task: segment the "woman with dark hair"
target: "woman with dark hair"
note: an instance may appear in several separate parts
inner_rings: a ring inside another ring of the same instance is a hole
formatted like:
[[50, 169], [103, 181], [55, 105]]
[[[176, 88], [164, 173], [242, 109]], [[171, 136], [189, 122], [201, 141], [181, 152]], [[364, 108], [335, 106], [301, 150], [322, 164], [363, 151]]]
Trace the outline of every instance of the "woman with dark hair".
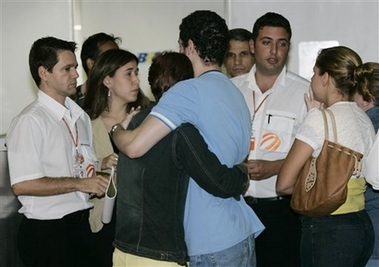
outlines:
[[[135, 55], [127, 51], [121, 49], [119, 50], [109, 50], [101, 54], [95, 63], [91, 71], [87, 82], [88, 86], [87, 93], [84, 100], [83, 108], [88, 114], [92, 121], [94, 147], [98, 160], [97, 171], [110, 172], [112, 167], [116, 167], [118, 159], [118, 149], [113, 143], [108, 134], [114, 124], [122, 121], [133, 107], [137, 107], [146, 108], [150, 102], [140, 89], [139, 85], [140, 81], [138, 77], [138, 60]], [[90, 223], [97, 250], [94, 254], [98, 259], [99, 266], [112, 266], [112, 258], [113, 248], [112, 243], [114, 238], [115, 218], [108, 224], [103, 224], [101, 219], [104, 203], [104, 198], [93, 198], [94, 207], [90, 212]]]
[[[367, 62], [358, 67], [355, 71], [355, 78], [359, 81], [359, 85], [362, 89], [359, 94], [358, 91], [355, 96], [355, 101], [359, 107], [363, 109], [372, 121], [375, 131], [378, 132], [379, 126], [379, 63], [375, 62]], [[375, 243], [373, 253], [366, 267], [370, 267], [379, 266], [379, 190], [375, 190], [371, 184], [367, 184], [365, 195], [365, 208], [372, 221], [374, 229], [376, 242]]]
[[[301, 265], [305, 267], [322, 267], [349, 266], [354, 267], [365, 266], [372, 252], [374, 243], [374, 235], [372, 223], [365, 209], [365, 199], [364, 195], [366, 187], [365, 175], [366, 167], [364, 161], [360, 174], [354, 172], [348, 183], [347, 199], [338, 209], [329, 215], [321, 217], [301, 217], [302, 231], [300, 254], [301, 254]], [[318, 56], [314, 68], [314, 74], [311, 80], [311, 88], [315, 100], [322, 103], [324, 107], [333, 113], [336, 123], [338, 143], [363, 154], [363, 162], [372, 146], [375, 135], [372, 123], [367, 115], [354, 101], [356, 92], [362, 95], [367, 95], [367, 87], [360, 86], [360, 81], [355, 74], [356, 69], [363, 63], [357, 53], [346, 47], [338, 46], [330, 48], [323, 49]], [[325, 138], [325, 130], [322, 113], [319, 109], [313, 108], [308, 113], [303, 123], [298, 130], [294, 143], [280, 170], [276, 186], [277, 191], [284, 194], [291, 194], [299, 173], [307, 160], [311, 156], [315, 157], [319, 155]], [[328, 123], [329, 133], [333, 133], [331, 123]], [[331, 136], [332, 142], [337, 137]]]
[[148, 81], [151, 88], [151, 91], [154, 96], [156, 101], [159, 101], [164, 92], [165, 92], [172, 86], [176, 83], [183, 80], [189, 79], [194, 77], [194, 75], [191, 62], [189, 61], [188, 57], [183, 54], [168, 51], [164, 51], [164, 52], [154, 58], [152, 63], [149, 69]]

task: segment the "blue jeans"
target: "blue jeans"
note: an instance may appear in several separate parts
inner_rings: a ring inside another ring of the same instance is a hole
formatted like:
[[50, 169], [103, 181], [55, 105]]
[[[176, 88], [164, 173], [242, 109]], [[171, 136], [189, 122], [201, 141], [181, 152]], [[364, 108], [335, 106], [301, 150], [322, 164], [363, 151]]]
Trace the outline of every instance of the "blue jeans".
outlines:
[[366, 265], [365, 267], [378, 267], [379, 265], [379, 259], [375, 259], [377, 260], [371, 258], [370, 259]]
[[374, 228], [375, 238], [376, 241], [374, 246], [374, 250], [370, 260], [376, 260], [377, 264], [377, 265], [374, 266], [379, 266], [379, 190], [373, 190], [372, 186], [368, 185], [365, 194], [365, 208], [372, 222]]
[[256, 267], [255, 248], [255, 243], [254, 236], [252, 235], [247, 238], [241, 242], [231, 247], [221, 251], [213, 253], [194, 256], [190, 256], [190, 267], [229, 267], [233, 266], [238, 267]]
[[302, 227], [302, 234], [300, 251], [301, 255], [302, 267], [364, 267], [371, 255], [374, 243], [374, 235], [372, 223], [366, 211], [362, 211], [339, 215], [334, 215], [317, 218], [301, 217]]

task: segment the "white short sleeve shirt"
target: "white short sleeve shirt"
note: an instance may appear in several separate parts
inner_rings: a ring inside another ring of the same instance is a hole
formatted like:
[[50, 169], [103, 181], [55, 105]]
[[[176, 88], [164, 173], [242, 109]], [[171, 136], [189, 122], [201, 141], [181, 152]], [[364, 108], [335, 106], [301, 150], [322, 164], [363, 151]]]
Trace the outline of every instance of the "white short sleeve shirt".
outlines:
[[[90, 120], [88, 116], [75, 102], [67, 97], [65, 107], [40, 90], [37, 99], [25, 108], [12, 122], [6, 138], [11, 185], [24, 181], [45, 177], [57, 178], [64, 177], [74, 177], [73, 167], [76, 150], [71, 134], [76, 138], [75, 123], [78, 130], [78, 150], [87, 162], [96, 162], [96, 157], [92, 148], [92, 133]], [[73, 212], [89, 208], [93, 206], [88, 200], [88, 194], [79, 192], [70, 193], [52, 196], [19, 196], [18, 198], [22, 205], [19, 211], [29, 218], [45, 220], [46, 219], [58, 219]], [[67, 123], [69, 130], [64, 122], [63, 117]]]
[[[292, 145], [295, 135], [307, 112], [303, 94], [309, 93], [309, 81], [289, 71], [284, 67], [272, 88], [262, 93], [256, 82], [255, 78], [256, 66], [254, 65], [250, 72], [246, 74], [232, 78], [233, 83], [239, 88], [242, 93], [249, 108], [252, 120], [252, 132], [251, 134], [254, 139], [254, 145], [251, 149], [248, 159], [277, 160], [284, 159]], [[250, 180], [250, 185], [246, 195], [261, 198], [267, 198], [277, 196], [275, 187], [277, 177], [276, 175], [267, 179], [259, 181]]]

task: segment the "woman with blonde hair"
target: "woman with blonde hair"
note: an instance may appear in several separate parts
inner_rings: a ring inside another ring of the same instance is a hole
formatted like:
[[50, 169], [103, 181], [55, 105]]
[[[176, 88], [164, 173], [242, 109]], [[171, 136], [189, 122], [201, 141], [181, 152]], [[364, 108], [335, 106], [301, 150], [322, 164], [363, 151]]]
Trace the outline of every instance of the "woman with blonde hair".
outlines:
[[[348, 193], [346, 201], [335, 211], [329, 215], [321, 217], [301, 217], [302, 232], [300, 252], [301, 256], [301, 263], [303, 267], [333, 267], [337, 266], [352, 267], [365, 266], [372, 252], [374, 241], [374, 235], [371, 221], [365, 210], [365, 201], [364, 194], [366, 186], [365, 176], [365, 164], [363, 164], [360, 176], [351, 175], [348, 185]], [[363, 94], [366, 89], [360, 86], [355, 74], [355, 69], [363, 63], [358, 54], [349, 48], [341, 46], [322, 49], [316, 60], [314, 68], [314, 74], [311, 80], [311, 88], [315, 100], [320, 102], [333, 113], [336, 122], [338, 142], [343, 145], [363, 154], [363, 160], [372, 146], [375, 135], [374, 129], [369, 118], [364, 112], [354, 101], [356, 92]], [[283, 164], [279, 173], [276, 188], [279, 193], [291, 194], [300, 171], [307, 160], [311, 156], [318, 157], [325, 138], [323, 117], [320, 109], [314, 108], [309, 111], [297, 133], [296, 138], [288, 155]], [[333, 132], [329, 122], [329, 133]], [[333, 133], [330, 137], [334, 140]]]

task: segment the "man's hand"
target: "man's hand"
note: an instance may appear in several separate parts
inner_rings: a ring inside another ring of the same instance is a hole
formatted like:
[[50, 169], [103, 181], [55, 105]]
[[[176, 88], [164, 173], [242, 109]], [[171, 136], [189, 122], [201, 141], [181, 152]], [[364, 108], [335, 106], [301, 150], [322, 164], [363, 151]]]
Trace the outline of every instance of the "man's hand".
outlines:
[[271, 177], [277, 174], [283, 162], [283, 160], [270, 161], [264, 160], [247, 160], [247, 161], [243, 163], [246, 167], [248, 171], [251, 180], [263, 180]]
[[105, 175], [97, 175], [92, 177], [86, 178], [62, 177], [50, 178], [52, 177], [43, 177], [35, 179], [23, 181], [24, 182], [17, 183], [12, 186], [13, 191], [17, 196], [21, 195], [36, 196], [49, 196], [62, 194], [74, 192], [78, 191], [86, 193], [90, 193], [97, 196], [102, 196], [105, 192], [108, 185], [109, 176], [104, 174]]
[[110, 176], [106, 177], [105, 175], [97, 175], [92, 177], [86, 178], [82, 178], [80, 179], [80, 183], [78, 185], [78, 190], [82, 192], [89, 193], [98, 197], [100, 197], [104, 195], [108, 185], [109, 177]]

